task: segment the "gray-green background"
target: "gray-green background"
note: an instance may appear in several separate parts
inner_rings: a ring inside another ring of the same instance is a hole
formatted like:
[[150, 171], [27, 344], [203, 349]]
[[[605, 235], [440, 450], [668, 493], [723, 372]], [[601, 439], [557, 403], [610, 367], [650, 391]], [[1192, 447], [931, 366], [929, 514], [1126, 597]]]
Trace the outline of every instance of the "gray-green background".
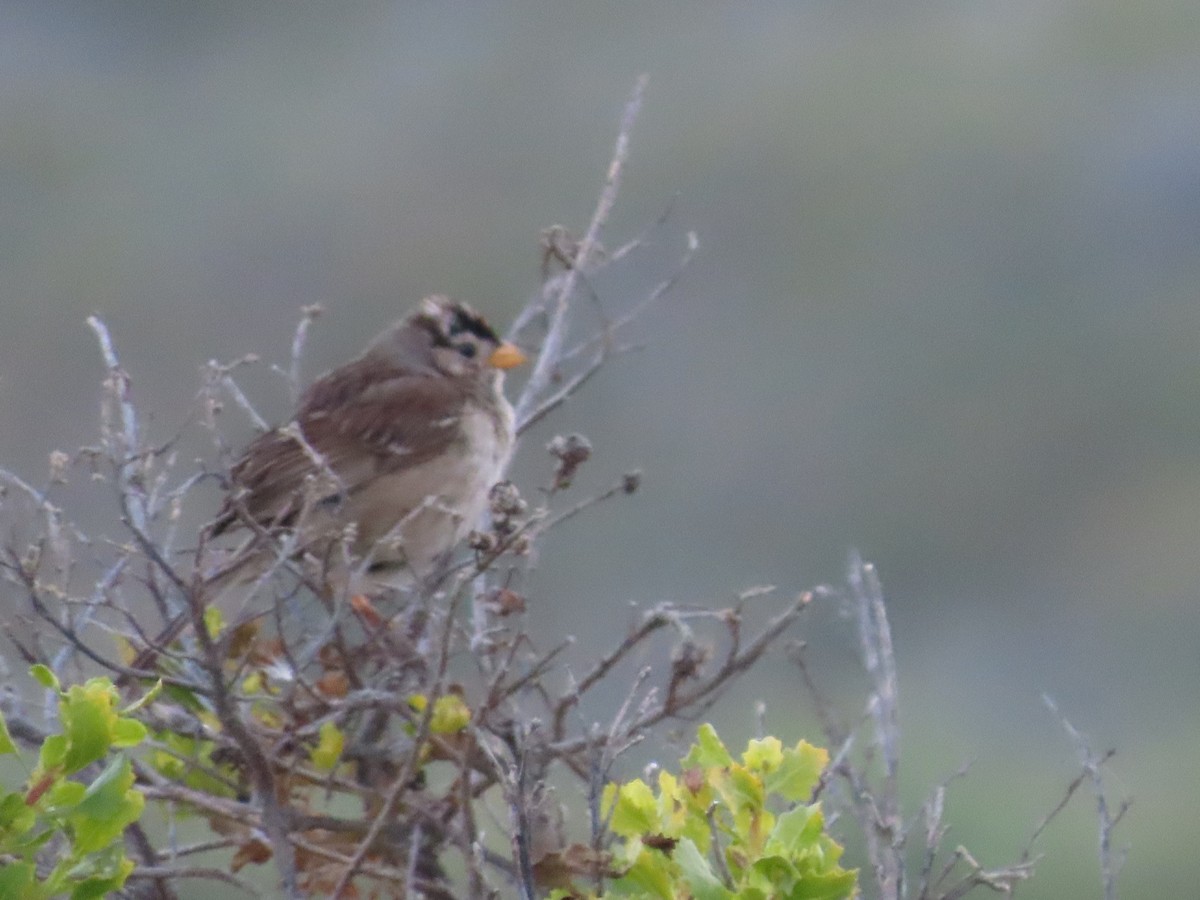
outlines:
[[[672, 267], [689, 229], [699, 233], [702, 253], [666, 304], [640, 330], [648, 351], [626, 358], [526, 444], [516, 470], [530, 489], [550, 430], [584, 430], [598, 451], [583, 486], [601, 485], [633, 465], [646, 470], [645, 493], [571, 525], [545, 548], [546, 571], [528, 586], [542, 633], [576, 633], [589, 648], [620, 633], [628, 600], [718, 603], [760, 581], [792, 590], [840, 579], [849, 546], [877, 562], [890, 598], [900, 663], [909, 801], [969, 758], [974, 770], [951, 794], [952, 835], [987, 865], [1011, 859], [1075, 773], [1072, 748], [1038, 697], [1047, 690], [1100, 749], [1117, 746], [1114, 788], [1135, 798], [1119, 841], [1133, 846], [1122, 882], [1126, 898], [1192, 897], [1200, 880], [1195, 823], [1200, 660], [1200, 6], [1193, 0], [1040, 0], [1036, 2], [578, 3], [91, 3], [0, 4], [0, 464], [38, 480], [48, 452], [94, 439], [100, 365], [84, 316], [98, 311], [114, 331], [140, 401], [164, 436], [182, 419], [204, 360], [255, 351], [282, 361], [301, 304], [326, 306], [310, 347], [309, 374], [336, 363], [425, 292], [451, 292], [506, 322], [538, 285], [538, 230], [557, 222], [582, 230], [599, 188], [621, 108], [638, 72], [652, 76], [610, 240], [628, 239], [675, 202], [651, 247], [601, 290], [642, 292]], [[1098, 897], [1094, 823], [1085, 800], [1050, 829], [1040, 877], [1021, 893], [1028, 898]], [[771, 728], [792, 741], [814, 726], [789, 714], [796, 678], [780, 663], [741, 695], [769, 700]], [[847, 627], [817, 610], [809, 631], [834, 666], [853, 649]], [[754, 726], [739, 704], [717, 716], [724, 735], [739, 744]], [[265, 414], [285, 415], [283, 394], [267, 379], [251, 382]]]

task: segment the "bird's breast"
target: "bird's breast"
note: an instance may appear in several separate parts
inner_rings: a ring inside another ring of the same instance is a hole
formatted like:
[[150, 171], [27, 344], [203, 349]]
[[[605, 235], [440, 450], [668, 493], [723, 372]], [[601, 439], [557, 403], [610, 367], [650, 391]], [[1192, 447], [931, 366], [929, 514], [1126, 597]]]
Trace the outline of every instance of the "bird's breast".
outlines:
[[485, 409], [469, 406], [463, 410], [454, 426], [459, 432], [456, 440], [440, 455], [414, 466], [401, 468], [376, 478], [370, 488], [353, 497], [345, 514], [358, 523], [358, 554], [374, 553], [376, 559], [385, 559], [393, 555], [385, 545], [388, 538], [400, 538], [393, 554], [422, 574], [477, 526], [487, 506], [489, 489], [503, 476], [513, 448], [511, 409], [498, 417]]

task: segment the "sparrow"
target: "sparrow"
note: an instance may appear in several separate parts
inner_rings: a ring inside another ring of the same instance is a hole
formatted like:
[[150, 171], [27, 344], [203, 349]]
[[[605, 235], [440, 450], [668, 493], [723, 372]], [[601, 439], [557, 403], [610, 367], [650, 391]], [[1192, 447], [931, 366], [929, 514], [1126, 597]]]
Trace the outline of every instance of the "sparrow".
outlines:
[[[514, 446], [514, 410], [503, 394], [503, 372], [526, 361], [521, 349], [499, 337], [486, 320], [468, 306], [440, 295], [423, 299], [417, 309], [379, 334], [357, 358], [321, 376], [305, 391], [291, 421], [254, 439], [230, 470], [231, 489], [208, 532], [211, 537], [242, 531], [248, 534], [226, 564], [207, 574], [201, 587], [207, 605], [229, 585], [251, 582], [279, 560], [280, 537], [291, 535], [296, 557], [313, 566], [329, 591], [418, 584], [433, 576], [451, 551], [482, 518], [491, 488], [502, 478]], [[193, 619], [187, 610], [171, 622], [135, 660], [132, 668], [147, 669], [161, 648], [175, 640]]]

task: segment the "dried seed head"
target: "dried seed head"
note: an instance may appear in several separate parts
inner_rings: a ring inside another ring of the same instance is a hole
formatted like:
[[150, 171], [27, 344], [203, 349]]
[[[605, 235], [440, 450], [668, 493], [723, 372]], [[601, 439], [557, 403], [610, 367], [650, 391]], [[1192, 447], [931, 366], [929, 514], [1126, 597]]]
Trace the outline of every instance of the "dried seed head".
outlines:
[[484, 553], [490, 552], [495, 548], [497, 541], [493, 534], [476, 530], [472, 530], [469, 534], [467, 540], [469, 548], [477, 552]]
[[526, 608], [526, 602], [523, 596], [507, 588], [499, 588], [489, 597], [489, 604], [495, 613], [501, 617], [524, 612]]
[[489, 504], [493, 517], [497, 519], [507, 519], [523, 514], [527, 507], [515, 485], [510, 481], [502, 481], [493, 486], [489, 493]]
[[696, 678], [711, 654], [709, 649], [689, 639], [684, 641], [673, 650], [671, 661], [673, 681]]
[[622, 479], [622, 489], [626, 495], [635, 493], [640, 487], [643, 473], [639, 470], [635, 470], [625, 474]]
[[66, 471], [70, 464], [70, 456], [65, 452], [58, 450], [54, 450], [49, 455], [50, 477], [51, 483], [61, 484], [66, 482]]
[[562, 490], [569, 487], [577, 470], [592, 455], [592, 444], [583, 434], [573, 433], [572, 434], [555, 436], [547, 445], [547, 451], [559, 461], [555, 470], [553, 490]]

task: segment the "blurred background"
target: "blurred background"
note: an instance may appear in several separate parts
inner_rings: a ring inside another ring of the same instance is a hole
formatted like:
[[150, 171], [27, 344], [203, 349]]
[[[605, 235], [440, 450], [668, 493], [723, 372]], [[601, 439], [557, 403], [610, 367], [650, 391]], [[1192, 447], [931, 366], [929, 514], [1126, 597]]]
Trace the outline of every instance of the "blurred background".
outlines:
[[[651, 78], [608, 244], [635, 237], [672, 207], [641, 253], [598, 285], [602, 301], [619, 308], [671, 272], [692, 229], [702, 246], [685, 278], [635, 335], [646, 351], [621, 359], [523, 444], [514, 474], [528, 492], [547, 479], [543, 443], [555, 431], [584, 431], [596, 447], [579, 495], [640, 466], [645, 490], [574, 522], [549, 540], [527, 591], [540, 631], [605, 646], [630, 622], [629, 601], [721, 604], [751, 584], [776, 583], [784, 596], [819, 583], [840, 583], [850, 547], [877, 564], [889, 597], [901, 677], [905, 796], [914, 811], [931, 786], [971, 759], [971, 774], [951, 789], [949, 843], [963, 842], [985, 866], [1011, 861], [1078, 771], [1072, 746], [1039, 697], [1047, 691], [1099, 750], [1115, 747], [1112, 790], [1135, 799], [1117, 842], [1132, 847], [1121, 882], [1123, 898], [1191, 897], [1200, 878], [1194, 830], [1200, 682], [1200, 6], [1192, 0], [1043, 0], [1018, 2], [488, 3], [9, 2], [0, 6], [0, 465], [40, 482], [49, 452], [95, 441], [101, 363], [84, 317], [98, 312], [111, 327], [152, 432], [165, 439], [184, 421], [205, 361], [255, 352], [284, 363], [301, 305], [323, 304], [305, 363], [309, 377], [355, 354], [368, 337], [427, 292], [450, 292], [506, 324], [540, 283], [539, 231], [556, 222], [581, 233], [597, 197], [623, 105], [639, 72]], [[1092, 801], [1081, 795], [1038, 844], [1046, 857], [1022, 897], [1068, 899], [1100, 896]], [[852, 717], [862, 702], [851, 627], [831, 610], [815, 609], [802, 627]], [[820, 735], [800, 706], [797, 676], [779, 657], [733, 696], [768, 701], [768, 726], [787, 741]], [[715, 715], [724, 738], [740, 746], [756, 727], [748, 706], [730, 702]], [[278, 378], [246, 384], [265, 416], [279, 420], [289, 407]]]

